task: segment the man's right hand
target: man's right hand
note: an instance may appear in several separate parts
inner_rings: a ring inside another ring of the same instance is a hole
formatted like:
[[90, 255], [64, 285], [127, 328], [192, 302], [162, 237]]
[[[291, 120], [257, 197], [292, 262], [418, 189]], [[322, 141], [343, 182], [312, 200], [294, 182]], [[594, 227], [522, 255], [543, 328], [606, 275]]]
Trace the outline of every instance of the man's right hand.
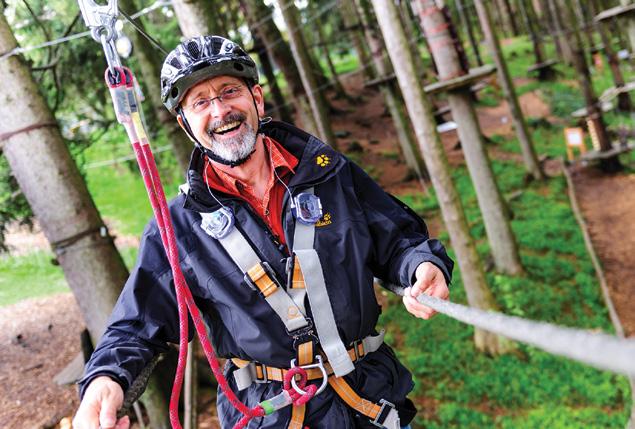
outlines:
[[130, 425], [128, 415], [118, 420], [116, 416], [118, 410], [123, 404], [124, 393], [120, 385], [107, 376], [100, 376], [91, 381], [86, 390], [83, 399], [77, 412], [73, 420], [73, 429], [128, 429]]

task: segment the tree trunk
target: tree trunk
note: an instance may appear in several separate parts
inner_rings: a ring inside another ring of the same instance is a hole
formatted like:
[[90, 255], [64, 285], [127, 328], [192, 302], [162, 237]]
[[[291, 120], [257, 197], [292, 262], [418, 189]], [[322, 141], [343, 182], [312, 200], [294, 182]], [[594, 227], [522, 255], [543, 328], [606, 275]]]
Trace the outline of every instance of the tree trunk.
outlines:
[[[553, 19], [553, 27], [555, 31], [552, 37], [556, 38], [560, 47], [563, 60], [569, 65], [573, 65], [574, 59], [570, 44], [568, 42], [568, 38], [571, 37], [571, 31], [575, 32], [575, 21], [567, 21], [568, 25], [563, 25], [561, 10], [558, 0], [547, 0], [552, 19]], [[569, 12], [565, 10], [565, 14]]]
[[[485, 142], [478, 123], [469, 88], [465, 87], [449, 92], [447, 96], [454, 120], [457, 124], [459, 137], [478, 200], [493, 258], [498, 271], [509, 274], [518, 274], [523, 271], [515, 239], [512, 233], [507, 215], [508, 211], [496, 184], [485, 147]], [[432, 0], [419, 0], [420, 24], [427, 37], [434, 41], [431, 46], [439, 71], [439, 81], [447, 80], [464, 75], [455, 46], [448, 30], [447, 18]]]
[[356, 11], [354, 0], [341, 0], [340, 7], [341, 15], [345, 30], [350, 37], [351, 41], [356, 52], [359, 63], [359, 67], [361, 68], [366, 79], [373, 79], [375, 75], [369, 54], [364, 44], [363, 26], [360, 23], [360, 18]]
[[504, 12], [503, 13], [507, 15], [510, 26], [511, 31], [513, 36], [518, 36], [519, 34], [518, 26], [516, 22], [515, 13], [512, 7], [511, 0], [502, 0], [504, 8]]
[[281, 90], [274, 73], [274, 71], [272, 63], [266, 48], [258, 32], [254, 30], [251, 34], [253, 41], [253, 50], [257, 52], [263, 71], [268, 83], [270, 93], [275, 105], [272, 110], [275, 117], [276, 117], [283, 121], [291, 123], [293, 122], [292, 116]]
[[[0, 74], [11, 80], [11, 86], [4, 85], [0, 87], [0, 115], [12, 118], [11, 124], [4, 122], [0, 126], [0, 134], [14, 133], [3, 140], [3, 151], [20, 186], [54, 251], [76, 300], [92, 341], [95, 345], [107, 327], [108, 318], [124, 283], [128, 276], [128, 272], [98, 212], [82, 178], [64, 142], [54, 118], [40, 93], [27, 68], [17, 56], [0, 62]], [[146, 404], [148, 409], [158, 411], [149, 413], [153, 428], [167, 428], [169, 424], [165, 399], [158, 396]], [[8, 52], [17, 45], [4, 17], [0, 13], [0, 52]]]
[[[190, 140], [180, 127], [174, 118], [164, 106], [161, 99], [160, 76], [162, 61], [157, 61], [161, 56], [145, 37], [141, 36], [137, 31], [130, 31], [129, 35], [134, 47], [134, 55], [138, 62], [140, 73], [142, 77], [141, 83], [144, 88], [152, 106], [152, 110], [161, 125], [165, 128], [170, 145], [180, 168], [183, 172], [187, 171], [193, 146]], [[138, 9], [133, 0], [119, 0], [119, 8], [127, 13]], [[143, 28], [143, 23], [137, 20], [137, 24]]]
[[483, 0], [474, 0], [481, 25], [486, 37], [492, 57], [496, 65], [499, 79], [505, 96], [508, 102], [515, 130], [518, 138], [522, 153], [526, 171], [536, 180], [541, 180], [545, 178], [538, 162], [532, 141], [518, 101], [514, 86], [505, 61], [503, 57], [498, 38], [492, 27], [492, 23], [488, 7]]
[[[492, 310], [496, 308], [493, 297], [487, 286], [483, 270], [474, 244], [471, 239], [467, 223], [458, 193], [452, 182], [449, 166], [436, 127], [430, 103], [419, 82], [411, 52], [408, 48], [403, 28], [397, 25], [398, 21], [396, 6], [391, 0], [373, 0], [374, 9], [387, 45], [393, 48], [388, 51], [402, 92], [410, 94], [405, 100], [407, 109], [414, 127], [420, 148], [431, 176], [432, 183], [437, 195], [442, 215], [455, 251], [470, 305], [478, 308]], [[493, 354], [499, 354], [508, 351], [511, 344], [502, 338], [488, 332], [475, 329], [475, 342], [478, 349]]]
[[219, 28], [213, 24], [213, 18], [214, 14], [212, 10], [213, 5], [212, 2], [207, 2], [203, 0], [173, 0], [173, 7], [183, 36], [187, 38], [216, 34]]
[[312, 10], [316, 17], [313, 21], [314, 36], [315, 36], [318, 47], [317, 52], [321, 51], [323, 57], [326, 61], [331, 77], [332, 86], [336, 93], [336, 97], [339, 98], [344, 97], [350, 99], [352, 98], [347, 93], [340, 80], [330, 55], [330, 51], [327, 40], [324, 34], [322, 21], [318, 14], [317, 4], [309, 2], [309, 6]]
[[[602, 112], [593, 88], [589, 70], [580, 39], [580, 35], [577, 31], [573, 31], [564, 41], [568, 48], [573, 54], [573, 64], [576, 70], [578, 77], [578, 81], [586, 103], [587, 115], [589, 127], [589, 131], [597, 142], [601, 152], [611, 151], [612, 147], [605, 124], [602, 117]], [[612, 172], [621, 170], [622, 166], [617, 156], [603, 159], [599, 162], [602, 169], [608, 172]], [[568, 0], [565, 4], [565, 19], [569, 27], [573, 28], [575, 20], [571, 12], [571, 5]]]
[[473, 52], [478, 66], [482, 66], [483, 64], [480, 54], [478, 43], [474, 34], [472, 23], [466, 12], [466, 7], [461, 0], [455, 0], [456, 7], [460, 18], [461, 24], [465, 29]]
[[291, 3], [292, 0], [285, 0], [280, 2], [283, 18], [287, 27], [290, 46], [297, 65], [305, 92], [307, 94], [320, 139], [335, 148], [337, 148], [337, 143], [331, 127], [328, 115], [328, 107], [322, 91], [318, 90], [318, 86], [314, 74], [307, 48], [299, 24], [298, 14], [294, 4]]
[[[410, 123], [403, 108], [403, 100], [397, 83], [393, 80], [380, 87], [381, 91], [394, 123], [401, 150], [407, 165], [416, 175], [423, 188], [429, 176], [414, 137]], [[366, 40], [371, 52], [374, 65], [379, 77], [386, 77], [394, 73], [385, 49], [380, 33], [368, 8], [367, 0], [359, 0], [360, 14], [365, 32]]]
[[245, 14], [250, 28], [259, 34], [266, 48], [270, 58], [274, 61], [284, 76], [291, 94], [296, 112], [303, 126], [311, 133], [317, 134], [317, 127], [311, 113], [310, 109], [297, 66], [294, 61], [288, 45], [273, 20], [273, 12], [266, 6], [262, 0], [242, 0], [245, 10]]

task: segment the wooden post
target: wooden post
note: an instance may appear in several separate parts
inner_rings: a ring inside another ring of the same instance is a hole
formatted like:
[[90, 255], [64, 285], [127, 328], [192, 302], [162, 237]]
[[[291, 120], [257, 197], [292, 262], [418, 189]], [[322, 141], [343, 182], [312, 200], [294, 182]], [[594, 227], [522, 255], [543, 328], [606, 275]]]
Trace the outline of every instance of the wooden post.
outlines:
[[[427, 171], [411, 129], [411, 125], [403, 108], [403, 100], [396, 81], [391, 80], [379, 87], [392, 117], [401, 150], [407, 165], [416, 175], [421, 185], [425, 189], [425, 179], [429, 178]], [[386, 51], [378, 30], [368, 8], [367, 0], [359, 0], [360, 17], [364, 30], [365, 37], [371, 53], [374, 65], [379, 77], [386, 77], [393, 74], [393, 70], [389, 60], [385, 55]]]
[[288, 30], [289, 41], [292, 52], [298, 68], [305, 92], [307, 94], [320, 139], [334, 148], [337, 148], [337, 142], [331, 127], [327, 112], [328, 111], [323, 92], [318, 89], [305, 42], [301, 32], [301, 28], [298, 23], [297, 10], [291, 0], [281, 0], [280, 4], [283, 18]]
[[[388, 51], [402, 92], [409, 95], [405, 99], [407, 109], [412, 121], [420, 148], [431, 176], [432, 183], [439, 200], [442, 215], [455, 251], [470, 305], [485, 309], [494, 309], [496, 305], [492, 295], [488, 288], [479, 257], [470, 235], [460, 198], [452, 181], [449, 166], [436, 127], [431, 105], [419, 82], [411, 52], [408, 48], [403, 28], [398, 25], [398, 13], [392, 0], [373, 0], [373, 4], [386, 44], [395, 48]], [[475, 341], [477, 349], [494, 354], [499, 354], [509, 350], [510, 343], [503, 339], [486, 331], [475, 329]]]
[[[474, 184], [479, 205], [484, 221], [486, 233], [497, 270], [509, 274], [518, 274], [523, 271], [515, 239], [512, 233], [507, 215], [508, 211], [500, 193], [493, 174], [485, 147], [485, 142], [478, 123], [469, 88], [464, 86], [448, 92], [447, 96], [454, 120], [458, 126], [458, 132], [470, 175]], [[430, 40], [431, 50], [437, 64], [440, 82], [464, 75], [457, 52], [448, 29], [446, 18], [433, 0], [412, 0], [418, 2], [421, 28]]]
[[184, 391], [183, 401], [184, 405], [183, 415], [184, 413], [184, 422], [183, 429], [196, 429], [198, 426], [197, 402], [198, 390], [198, 368], [196, 356], [196, 351], [198, 347], [198, 338], [196, 337], [189, 343], [183, 389]]
[[[564, 42], [573, 55], [573, 64], [576, 70], [578, 77], [578, 81], [586, 103], [587, 119], [589, 126], [589, 132], [596, 140], [601, 152], [606, 152], [611, 151], [612, 147], [605, 124], [602, 117], [602, 111], [592, 85], [590, 74], [580, 39], [580, 34], [576, 31], [572, 31], [569, 37], [565, 38]], [[610, 157], [600, 159], [600, 167], [607, 172], [612, 172], [621, 170], [622, 166], [617, 155]], [[574, 18], [571, 12], [570, 0], [566, 0], [565, 15], [566, 22], [570, 28], [574, 28]]]
[[499, 80], [508, 103], [514, 126], [520, 145], [526, 170], [535, 180], [541, 180], [545, 178], [538, 162], [533, 144], [519, 104], [513, 83], [501, 50], [497, 35], [493, 29], [490, 13], [488, 8], [483, 0], [474, 0], [479, 19], [497, 69]]

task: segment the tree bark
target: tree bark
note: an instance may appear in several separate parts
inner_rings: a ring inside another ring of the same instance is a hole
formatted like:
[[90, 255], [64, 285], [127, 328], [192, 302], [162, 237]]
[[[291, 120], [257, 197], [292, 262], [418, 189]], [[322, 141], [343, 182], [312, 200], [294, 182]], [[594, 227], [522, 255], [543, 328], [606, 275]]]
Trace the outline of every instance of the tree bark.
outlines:
[[213, 25], [212, 17], [214, 16], [212, 9], [214, 3], [201, 0], [173, 0], [173, 7], [182, 33], [184, 37], [189, 38], [197, 36], [201, 36], [217, 34], [218, 30], [217, 26]]
[[294, 4], [291, 3], [292, 0], [284, 0], [280, 2], [283, 18], [287, 27], [290, 47], [298, 68], [304, 89], [309, 101], [317, 127], [319, 139], [337, 149], [337, 143], [331, 127], [328, 115], [328, 107], [322, 91], [318, 90], [318, 86], [314, 74], [307, 48], [299, 24], [298, 14]]
[[[626, 22], [626, 30], [628, 37], [630, 46], [630, 50], [631, 54], [635, 54], [635, 17], [630, 15], [625, 18]], [[627, 6], [631, 4], [633, 0], [620, 0], [620, 5]], [[634, 425], [635, 427], [635, 422]]]
[[302, 125], [311, 133], [317, 134], [317, 127], [315, 121], [312, 116], [299, 72], [288, 45], [273, 20], [273, 12], [266, 6], [262, 0], [242, 0], [245, 10], [245, 15], [250, 28], [254, 31], [258, 32], [266, 48], [270, 58], [274, 61], [284, 76], [288, 86], [296, 112]]
[[499, 79], [505, 96], [508, 102], [512, 119], [522, 152], [525, 169], [535, 180], [543, 180], [545, 177], [538, 162], [533, 144], [521, 109], [519, 104], [513, 83], [501, 50], [497, 35], [493, 29], [489, 9], [483, 0], [474, 0], [481, 25], [486, 37], [492, 57], [496, 65]]
[[[508, 211], [500, 193], [493, 174], [485, 147], [485, 142], [478, 123], [469, 88], [465, 87], [447, 93], [447, 96], [454, 120], [457, 124], [459, 137], [482, 215], [493, 258], [498, 271], [509, 274], [518, 274], [523, 271], [515, 239], [513, 235], [507, 215]], [[431, 49], [439, 71], [439, 81], [448, 80], [464, 74], [456, 49], [448, 29], [447, 18], [432, 0], [419, 0], [420, 24], [426, 36], [432, 40]]]
[[[180, 127], [175, 119], [164, 106], [161, 99], [160, 76], [162, 61], [157, 61], [161, 54], [143, 37], [136, 31], [130, 31], [129, 35], [134, 47], [134, 55], [138, 62], [142, 78], [141, 83], [150, 101], [153, 112], [161, 125], [165, 128], [170, 145], [180, 168], [183, 172], [187, 171], [193, 146], [190, 140]], [[127, 13], [137, 9], [134, 0], [119, 0], [119, 7]], [[143, 28], [143, 23], [137, 19], [137, 24]]]
[[[455, 251], [470, 305], [481, 309], [496, 309], [493, 297], [487, 286], [484, 273], [474, 244], [471, 238], [459, 196], [452, 182], [449, 166], [436, 127], [430, 103], [419, 82], [411, 52], [408, 48], [403, 28], [397, 25], [398, 21], [396, 6], [391, 0], [373, 0], [374, 9], [387, 46], [394, 47], [388, 51], [402, 92], [409, 95], [405, 99], [407, 109], [416, 133], [418, 143], [431, 176], [432, 183], [438, 198], [442, 215]], [[478, 349], [493, 354], [508, 352], [511, 344], [504, 339], [486, 331], [475, 329], [475, 342]]]
[[[403, 99], [397, 83], [393, 80], [380, 87], [384, 99], [393, 120], [401, 150], [407, 165], [416, 175], [421, 185], [425, 187], [425, 179], [429, 178], [425, 165], [413, 134], [411, 125], [403, 108]], [[367, 43], [370, 49], [374, 65], [379, 77], [386, 77], [394, 73], [390, 61], [386, 56], [386, 50], [374, 19], [369, 12], [367, 0], [359, 0], [359, 9]]]

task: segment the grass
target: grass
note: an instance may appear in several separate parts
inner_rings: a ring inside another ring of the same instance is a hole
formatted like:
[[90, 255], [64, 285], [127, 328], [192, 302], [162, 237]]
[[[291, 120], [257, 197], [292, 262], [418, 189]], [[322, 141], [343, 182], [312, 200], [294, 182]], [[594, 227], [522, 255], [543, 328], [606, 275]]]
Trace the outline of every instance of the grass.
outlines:
[[13, 304], [25, 299], [70, 291], [60, 267], [52, 264], [53, 255], [49, 252], [38, 251], [22, 256], [0, 256], [0, 263], [0, 299], [0, 306]]

